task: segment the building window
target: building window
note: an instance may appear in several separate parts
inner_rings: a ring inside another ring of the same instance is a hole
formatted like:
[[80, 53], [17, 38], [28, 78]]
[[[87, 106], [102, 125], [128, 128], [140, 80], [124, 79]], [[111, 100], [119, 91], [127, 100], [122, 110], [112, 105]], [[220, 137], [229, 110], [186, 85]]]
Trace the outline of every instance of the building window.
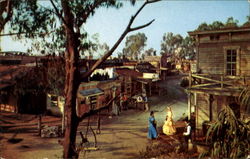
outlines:
[[226, 65], [226, 74], [228, 75], [235, 76], [236, 74], [236, 63], [237, 51], [234, 49], [230, 49], [232, 50], [227, 50], [227, 55], [226, 53], [227, 58]]
[[211, 35], [210, 38], [211, 41], [216, 41], [217, 39], [217, 42], [220, 38], [220, 36], [218, 35]]

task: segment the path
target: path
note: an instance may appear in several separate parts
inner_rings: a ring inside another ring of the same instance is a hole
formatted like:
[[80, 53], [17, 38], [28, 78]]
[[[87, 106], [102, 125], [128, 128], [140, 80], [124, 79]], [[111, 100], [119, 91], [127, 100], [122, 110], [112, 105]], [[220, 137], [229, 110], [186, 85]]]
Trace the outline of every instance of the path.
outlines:
[[[147, 133], [148, 120], [149, 113], [131, 109], [132, 110], [123, 111], [121, 115], [110, 118], [106, 116], [104, 120], [102, 120], [101, 133], [97, 135], [98, 144], [97, 145], [100, 150], [87, 152], [85, 155], [81, 153], [79, 158], [112, 158], [116, 159], [131, 158], [138, 158], [139, 152], [145, 149], [148, 144]], [[41, 138], [31, 133], [21, 133], [17, 134], [16, 138], [22, 138], [23, 140], [16, 144], [11, 144], [6, 141], [14, 134], [12, 133], [6, 133], [0, 136], [3, 136], [0, 140], [0, 157], [5, 157], [9, 159], [22, 158], [30, 159], [37, 158], [60, 158], [62, 154], [62, 146], [57, 143], [58, 138], [48, 139]], [[151, 109], [155, 111], [155, 116], [158, 123], [158, 129], [160, 133], [166, 114], [166, 107], [171, 105], [175, 120], [179, 119], [187, 109], [186, 95], [183, 93], [183, 89], [179, 87], [179, 76], [175, 76], [164, 82], [160, 86], [168, 90], [168, 96], [154, 96], [149, 98]], [[78, 130], [85, 132], [86, 128], [86, 120], [81, 123], [81, 125]], [[88, 138], [91, 143], [95, 140], [90, 132]], [[78, 144], [80, 141], [80, 135], [78, 135], [77, 140]], [[92, 127], [96, 130], [96, 125]], [[96, 118], [92, 118], [92, 120], [96, 120]]]

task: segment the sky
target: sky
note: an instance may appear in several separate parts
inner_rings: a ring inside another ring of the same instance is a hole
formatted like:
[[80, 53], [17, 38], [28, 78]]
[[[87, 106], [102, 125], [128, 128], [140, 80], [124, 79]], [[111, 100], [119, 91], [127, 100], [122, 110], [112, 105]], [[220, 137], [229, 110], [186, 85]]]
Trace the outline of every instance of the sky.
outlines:
[[[246, 16], [250, 16], [250, 3], [246, 0], [192, 0], [163, 0], [159, 2], [147, 5], [137, 17], [133, 25], [135, 27], [147, 23], [153, 19], [156, 19], [151, 25], [146, 28], [129, 33], [127, 36], [141, 32], [145, 33], [147, 40], [145, 50], [153, 47], [159, 55], [161, 41], [164, 33], [171, 32], [175, 34], [180, 34], [184, 37], [188, 35], [187, 31], [194, 31], [201, 23], [205, 22], [209, 24], [215, 21], [219, 21], [226, 22], [228, 16], [238, 20], [241, 26], [246, 20]], [[107, 43], [110, 47], [113, 46], [126, 27], [131, 17], [143, 3], [143, 1], [137, 2], [135, 6], [130, 5], [127, 0], [123, 1], [123, 7], [119, 9], [111, 8], [99, 8], [94, 15], [88, 19], [84, 29], [91, 35], [97, 33], [99, 34], [99, 39], [100, 43]], [[21, 51], [26, 52], [29, 42], [22, 41], [16, 42], [9, 37], [2, 37], [1, 44], [2, 51]], [[114, 54], [121, 52], [125, 45], [125, 38], [120, 46], [116, 50]]]

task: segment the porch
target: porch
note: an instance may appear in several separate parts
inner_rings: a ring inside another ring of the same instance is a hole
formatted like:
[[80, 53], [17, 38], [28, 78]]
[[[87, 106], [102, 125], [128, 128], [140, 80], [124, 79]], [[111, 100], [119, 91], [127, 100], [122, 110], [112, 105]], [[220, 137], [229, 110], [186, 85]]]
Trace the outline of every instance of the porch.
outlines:
[[244, 87], [248, 85], [250, 81], [250, 77], [244, 76], [231, 76], [204, 74], [195, 74], [189, 73], [189, 85], [186, 90], [188, 95], [188, 118], [190, 121], [192, 114], [195, 119], [194, 127], [196, 128], [196, 135], [205, 135], [207, 127], [213, 122], [217, 119], [218, 114], [224, 106], [229, 105], [235, 112], [236, 116], [243, 117], [247, 114], [241, 109], [239, 102], [238, 104], [238, 99]]

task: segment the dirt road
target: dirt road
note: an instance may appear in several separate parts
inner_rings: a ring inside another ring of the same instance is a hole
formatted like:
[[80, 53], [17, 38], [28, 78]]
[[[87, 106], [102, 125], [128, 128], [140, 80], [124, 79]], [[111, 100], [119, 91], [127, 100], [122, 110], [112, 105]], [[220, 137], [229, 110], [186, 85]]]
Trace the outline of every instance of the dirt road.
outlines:
[[[106, 158], [108, 159], [112, 158], [116, 159], [131, 158], [138, 158], [139, 153], [144, 150], [150, 141], [147, 138], [147, 129], [149, 112], [145, 112], [137, 110], [131, 109], [122, 112], [120, 116], [115, 116], [109, 119], [108, 115], [104, 116], [101, 125], [101, 134], [97, 134], [97, 146], [99, 150], [86, 152], [80, 154], [80, 158]], [[14, 133], [8, 133], [0, 134], [1, 138], [0, 142], [0, 157], [11, 159], [22, 158], [29, 159], [60, 158], [62, 155], [62, 146], [58, 144], [58, 138], [48, 139], [41, 138], [35, 135], [32, 133], [17, 133], [16, 138], [24, 139], [16, 144], [12, 144], [7, 141]], [[175, 120], [179, 119], [187, 109], [186, 95], [183, 91], [183, 89], [179, 87], [179, 76], [173, 76], [167, 81], [162, 82], [160, 87], [167, 89], [168, 95], [156, 96], [149, 97], [149, 104], [152, 110], [156, 111], [155, 115], [158, 125], [158, 130], [160, 133], [166, 114], [166, 107], [171, 105]], [[86, 132], [86, 124], [87, 120], [84, 120], [78, 130], [81, 131]], [[96, 129], [96, 118], [92, 117], [90, 122], [93, 128]], [[89, 130], [88, 139], [90, 143], [93, 143], [94, 137]], [[77, 140], [78, 144], [80, 141], [80, 135], [78, 135]]]

